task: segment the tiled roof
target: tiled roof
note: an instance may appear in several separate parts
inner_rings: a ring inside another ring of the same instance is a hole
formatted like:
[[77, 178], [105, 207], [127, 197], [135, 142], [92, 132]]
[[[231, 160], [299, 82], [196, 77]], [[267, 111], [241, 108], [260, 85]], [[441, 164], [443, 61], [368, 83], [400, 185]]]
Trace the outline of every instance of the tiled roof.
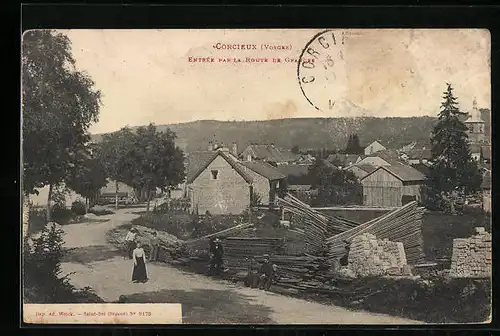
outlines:
[[186, 175], [187, 181], [194, 180], [194, 175], [198, 173], [203, 166], [209, 161], [211, 162], [215, 156], [216, 152], [212, 151], [201, 151], [197, 152], [192, 152], [186, 157], [187, 163], [187, 171]]
[[273, 145], [249, 145], [254, 154], [254, 158], [259, 160], [263, 160], [273, 162], [287, 162], [296, 160], [297, 156], [290, 151], [285, 150], [277, 148]]
[[370, 165], [352, 165], [359, 168], [368, 173], [370, 173], [377, 169], [377, 167]]
[[265, 162], [259, 161], [247, 161], [241, 162], [239, 164], [270, 180], [277, 180], [282, 179], [287, 177], [276, 168], [269, 164]]
[[[210, 163], [214, 161], [216, 157], [220, 156], [226, 160], [231, 166], [234, 169], [244, 178], [247, 183], [251, 184], [253, 181], [252, 177], [235, 161], [231, 157], [225, 153], [221, 151], [216, 151], [212, 152], [203, 152], [206, 153], [211, 153], [211, 156], [208, 156], [208, 154], [204, 154], [200, 156], [200, 160], [196, 162], [198, 169], [196, 170], [192, 169], [188, 170], [189, 174], [186, 183], [189, 184], [193, 182], [199, 174], [207, 168], [210, 164]], [[205, 160], [203, 163], [203, 159]]]
[[393, 174], [403, 181], [422, 181], [425, 179], [425, 175], [416, 169], [410, 166], [404, 165], [392, 165], [390, 166], [386, 166], [381, 169], [385, 169]]
[[281, 165], [277, 167], [278, 170], [285, 175], [288, 176], [292, 175], [293, 176], [298, 176], [307, 175], [309, 170], [309, 165], [300, 165], [290, 164], [288, 165]]
[[362, 178], [365, 179], [376, 171], [382, 169], [386, 171], [396, 177], [402, 181], [421, 181], [425, 180], [425, 175], [416, 169], [410, 166], [404, 165], [393, 165], [389, 166], [383, 166], [379, 167], [375, 170]]

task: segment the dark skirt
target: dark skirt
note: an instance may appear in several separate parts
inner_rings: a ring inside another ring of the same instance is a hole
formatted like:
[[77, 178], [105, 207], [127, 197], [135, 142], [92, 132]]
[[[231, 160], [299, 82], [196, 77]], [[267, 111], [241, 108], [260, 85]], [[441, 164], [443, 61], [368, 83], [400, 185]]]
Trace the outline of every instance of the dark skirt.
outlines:
[[143, 282], [144, 282], [148, 280], [145, 263], [143, 257], [138, 257], [137, 259], [136, 257], [137, 263], [137, 265], [134, 265], [132, 277], [132, 281]]

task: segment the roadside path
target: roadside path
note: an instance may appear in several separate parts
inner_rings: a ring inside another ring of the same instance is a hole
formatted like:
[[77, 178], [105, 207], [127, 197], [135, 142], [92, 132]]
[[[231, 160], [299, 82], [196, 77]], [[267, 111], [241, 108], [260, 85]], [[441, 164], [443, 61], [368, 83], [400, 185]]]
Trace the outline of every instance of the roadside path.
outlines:
[[142, 209], [119, 209], [115, 214], [104, 217], [111, 219], [107, 222], [68, 225], [63, 227], [65, 234], [65, 247], [69, 249], [67, 258], [62, 264], [63, 273], [76, 272], [70, 276], [74, 285], [81, 288], [87, 286], [92, 287], [98, 296], [108, 302], [115, 302], [123, 295], [127, 297], [127, 302], [163, 302], [182, 303], [184, 323], [222, 324], [242, 323], [248, 324], [420, 324], [421, 322], [380, 314], [365, 312], [355, 312], [337, 306], [327, 305], [244, 287], [220, 280], [215, 280], [202, 275], [185, 272], [163, 263], [147, 265], [150, 280], [144, 284], [135, 284], [130, 281], [132, 270], [132, 261], [123, 257], [122, 253], [106, 241], [106, 232], [132, 220], [139, 215], [131, 213]]

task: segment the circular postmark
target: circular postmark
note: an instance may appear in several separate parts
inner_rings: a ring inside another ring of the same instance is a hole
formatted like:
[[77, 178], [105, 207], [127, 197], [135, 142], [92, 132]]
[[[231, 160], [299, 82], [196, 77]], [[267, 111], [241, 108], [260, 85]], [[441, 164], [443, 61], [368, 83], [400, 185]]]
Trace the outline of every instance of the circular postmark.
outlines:
[[297, 74], [300, 88], [304, 96], [310, 104], [318, 110], [323, 111], [331, 111], [335, 106], [336, 102], [342, 99], [346, 89], [346, 82], [344, 54], [345, 34], [343, 31], [330, 29], [321, 32], [315, 35], [305, 46], [301, 53], [298, 61]]

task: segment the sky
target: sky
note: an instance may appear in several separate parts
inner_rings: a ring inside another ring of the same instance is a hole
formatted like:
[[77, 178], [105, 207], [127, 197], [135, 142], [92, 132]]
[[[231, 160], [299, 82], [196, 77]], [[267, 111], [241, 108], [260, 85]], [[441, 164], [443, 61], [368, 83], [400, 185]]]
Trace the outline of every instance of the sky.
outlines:
[[[124, 126], [179, 123], [203, 119], [228, 120], [261, 120], [282, 118], [313, 117], [377, 116], [386, 117], [437, 115], [447, 81], [453, 85], [461, 110], [470, 111], [475, 97], [479, 108], [491, 108], [490, 61], [490, 36], [487, 30], [460, 29], [426, 30], [395, 29], [389, 30], [335, 30], [337, 37], [344, 33], [345, 41], [331, 52], [335, 62], [334, 69], [323, 73], [320, 66], [315, 67], [317, 81], [312, 86], [303, 84], [305, 94], [300, 89], [296, 62], [305, 46], [320, 30], [173, 30], [60, 30], [70, 38], [77, 69], [85, 72], [95, 81], [95, 88], [102, 92], [102, 105], [98, 122], [91, 127], [90, 132], [95, 134], [115, 131]], [[227, 50], [220, 47], [235, 44], [255, 45], [257, 50]], [[245, 62], [247, 57], [257, 59], [268, 58], [268, 63]], [[193, 58], [214, 58], [214, 62], [192, 62]], [[264, 45], [282, 46], [286, 49], [266, 49]], [[335, 96], [333, 107], [327, 103], [330, 95]], [[221, 62], [227, 58], [243, 60], [241, 62]], [[306, 77], [307, 68], [299, 73]], [[279, 57], [280, 63], [272, 62]]]

